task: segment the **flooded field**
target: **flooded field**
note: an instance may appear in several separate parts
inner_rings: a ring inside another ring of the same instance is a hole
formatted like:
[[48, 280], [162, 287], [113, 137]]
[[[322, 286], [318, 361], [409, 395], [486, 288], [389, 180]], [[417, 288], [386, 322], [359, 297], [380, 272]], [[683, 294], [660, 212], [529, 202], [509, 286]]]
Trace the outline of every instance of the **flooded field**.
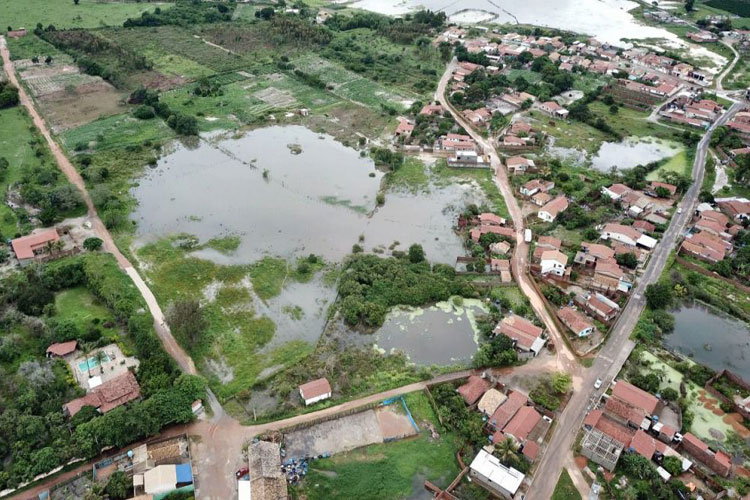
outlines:
[[478, 332], [475, 321], [476, 316], [486, 312], [482, 302], [477, 300], [464, 299], [462, 306], [457, 306], [450, 302], [441, 302], [429, 308], [400, 308], [389, 313], [385, 323], [375, 334], [375, 340], [377, 347], [387, 352], [400, 351], [407, 355], [411, 362], [422, 365], [446, 365], [469, 362], [478, 349]]
[[249, 263], [269, 254], [286, 258], [314, 253], [330, 261], [338, 261], [350, 252], [353, 244], [358, 243], [367, 250], [390, 247], [397, 240], [403, 250], [413, 243], [421, 243], [430, 260], [451, 263], [462, 253], [462, 243], [452, 229], [457, 215], [466, 204], [476, 202], [479, 195], [471, 186], [454, 185], [431, 189], [429, 194], [387, 193], [385, 205], [376, 209], [376, 197], [383, 176], [370, 159], [326, 136], [319, 135], [301, 126], [277, 126], [251, 131], [238, 138], [217, 136], [201, 141], [194, 150], [181, 146], [164, 157], [139, 182], [132, 192], [139, 204], [133, 216], [138, 224], [136, 245], [172, 234], [184, 232], [196, 235], [202, 241], [230, 234], [240, 235], [241, 245], [228, 256], [205, 250], [201, 256], [223, 263]]
[[623, 0], [531, 0], [524, 2], [509, 0], [463, 0], [459, 2], [447, 2], [440, 0], [361, 0], [354, 3], [354, 7], [390, 15], [401, 15], [420, 7], [436, 11], [444, 11], [454, 22], [487, 22], [488, 12], [495, 15], [493, 22], [531, 24], [569, 30], [596, 36], [602, 42], [616, 43], [623, 39], [665, 38], [671, 40], [677, 40], [676, 36], [665, 30], [640, 24], [627, 12], [638, 5], [634, 2]]
[[700, 303], [696, 303], [689, 306], [684, 306], [673, 312], [675, 319], [675, 331], [664, 337], [665, 344], [671, 349], [692, 357], [695, 361], [706, 365], [715, 370], [727, 368], [744, 378], [750, 380], [750, 328], [741, 321]]
[[627, 138], [621, 142], [607, 142], [603, 143], [597, 153], [592, 159], [592, 167], [603, 172], [609, 172], [614, 166], [619, 170], [626, 169], [671, 157], [683, 150], [678, 144], [651, 138]]

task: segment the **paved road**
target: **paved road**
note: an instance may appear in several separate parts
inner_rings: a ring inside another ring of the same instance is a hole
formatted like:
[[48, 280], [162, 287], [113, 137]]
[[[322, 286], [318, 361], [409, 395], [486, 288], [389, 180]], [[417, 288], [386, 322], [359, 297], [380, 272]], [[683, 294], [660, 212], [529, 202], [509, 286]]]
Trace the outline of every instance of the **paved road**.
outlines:
[[495, 181], [505, 201], [516, 232], [516, 242], [511, 262], [513, 273], [522, 292], [528, 297], [533, 308], [538, 317], [542, 320], [555, 343], [557, 353], [558, 369], [575, 374], [578, 370], [578, 364], [574, 354], [570, 351], [550, 313], [546, 308], [542, 299], [531, 283], [527, 270], [527, 260], [529, 252], [529, 244], [524, 241], [524, 219], [518, 203], [515, 197], [505, 169], [495, 148], [491, 141], [481, 136], [448, 101], [446, 97], [446, 87], [457, 64], [455, 57], [448, 66], [440, 81], [434, 97], [451, 113], [455, 121], [464, 128], [467, 132], [481, 147], [484, 153], [489, 156], [492, 168], [495, 175]]
[[32, 99], [18, 82], [6, 43], [5, 38], [0, 36], [0, 52], [2, 56], [4, 69], [10, 82], [18, 88], [20, 103], [25, 107], [33, 122], [46, 141], [60, 169], [71, 183], [78, 189], [87, 207], [88, 217], [97, 236], [103, 240], [103, 249], [115, 257], [120, 267], [127, 272], [143, 296], [154, 319], [154, 327], [166, 350], [176, 361], [184, 372], [197, 374], [193, 361], [175, 340], [165, 322], [163, 313], [152, 293], [135, 268], [119, 250], [107, 228], [100, 219], [82, 178], [51, 134], [46, 123], [38, 112]]
[[[645, 288], [659, 279], [670, 253], [676, 246], [677, 239], [683, 234], [694, 211], [704, 176], [706, 157], [712, 132], [719, 126], [724, 124], [731, 116], [744, 107], [743, 103], [735, 103], [705, 134], [698, 145], [692, 172], [693, 182], [680, 204], [683, 209], [681, 214], [675, 214], [669, 226], [656, 248], [652, 253], [647, 267], [613, 329], [607, 342], [598, 355], [592, 367], [583, 373], [583, 389], [575, 392], [565, 409], [557, 418], [557, 424], [548, 446], [548, 450], [564, 450], [557, 453], [546, 453], [542, 458], [527, 496], [530, 500], [551, 498], [556, 482], [591, 403], [597, 400], [606, 389], [607, 385], [619, 372], [635, 346], [630, 336], [645, 306]], [[593, 390], [593, 384], [598, 377], [606, 383], [598, 390]]]

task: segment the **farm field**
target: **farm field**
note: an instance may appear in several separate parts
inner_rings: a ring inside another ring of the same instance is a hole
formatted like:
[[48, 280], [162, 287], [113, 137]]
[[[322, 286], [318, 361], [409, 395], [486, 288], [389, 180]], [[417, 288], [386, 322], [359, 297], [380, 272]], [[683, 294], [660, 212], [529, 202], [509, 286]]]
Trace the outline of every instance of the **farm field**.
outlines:
[[5, 0], [3, 4], [3, 23], [12, 27], [25, 27], [32, 30], [38, 22], [45, 26], [52, 24], [57, 28], [92, 28], [104, 26], [121, 25], [127, 18], [140, 16], [143, 12], [150, 11], [157, 7], [165, 8], [172, 4], [167, 2], [150, 2], [146, 3], [117, 1], [83, 0], [77, 5], [67, 0], [33, 0], [13, 1]]

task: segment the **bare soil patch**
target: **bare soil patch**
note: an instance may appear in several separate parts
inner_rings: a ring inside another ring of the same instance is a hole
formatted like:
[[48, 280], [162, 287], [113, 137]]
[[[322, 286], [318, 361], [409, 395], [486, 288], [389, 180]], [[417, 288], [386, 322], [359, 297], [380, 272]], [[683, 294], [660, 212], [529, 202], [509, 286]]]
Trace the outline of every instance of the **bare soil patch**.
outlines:
[[391, 405], [387, 407], [378, 408], [375, 412], [384, 440], [399, 439], [417, 434], [416, 430], [409, 419], [405, 414], [399, 413], [391, 409]]
[[126, 95], [102, 80], [78, 86], [71, 92], [65, 90], [56, 92], [46, 95], [39, 99], [40, 105], [46, 117], [56, 133], [88, 123], [99, 118], [125, 112], [127, 108], [124, 102]]
[[291, 106], [297, 101], [290, 92], [270, 87], [265, 89], [258, 91], [253, 94], [254, 97], [272, 106], [281, 108]]

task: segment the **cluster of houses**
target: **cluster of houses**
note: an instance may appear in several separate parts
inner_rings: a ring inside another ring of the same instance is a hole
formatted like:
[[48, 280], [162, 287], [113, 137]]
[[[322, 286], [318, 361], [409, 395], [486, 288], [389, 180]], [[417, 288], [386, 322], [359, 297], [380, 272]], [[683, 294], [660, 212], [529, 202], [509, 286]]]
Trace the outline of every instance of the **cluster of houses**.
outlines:
[[725, 124], [731, 129], [746, 139], [750, 138], [750, 111], [741, 111], [736, 113], [732, 119]]
[[741, 222], [750, 218], [750, 200], [742, 198], [720, 198], [715, 200], [717, 210], [708, 203], [701, 203], [697, 208], [693, 226], [689, 234], [684, 238], [679, 250], [681, 254], [690, 256], [708, 263], [715, 263], [723, 260], [733, 252], [733, 239], [742, 228]]
[[471, 463], [469, 473], [471, 478], [483, 487], [500, 498], [511, 499], [516, 495], [525, 479], [525, 474], [501, 463], [497, 457], [493, 455], [494, 444], [511, 439], [525, 458], [532, 463], [538, 458], [541, 445], [552, 421], [549, 412], [533, 406], [526, 394], [516, 390], [505, 391], [503, 386], [481, 377], [473, 375], [457, 390], [468, 406], [480, 412], [484, 416], [490, 444], [482, 448]]
[[526, 121], [519, 120], [515, 120], [503, 133], [500, 138], [500, 145], [505, 149], [521, 149], [534, 148], [540, 145], [542, 137], [542, 133]]
[[665, 104], [659, 112], [659, 114], [673, 122], [701, 128], [707, 128], [720, 117], [724, 110], [720, 104], [710, 99], [700, 99], [685, 95], [681, 95]]
[[[627, 216], [647, 222], [655, 227], [668, 224], [670, 210], [674, 204], [674, 197], [677, 192], [677, 187], [671, 184], [657, 181], [652, 181], [644, 190], [633, 189], [626, 185], [618, 183], [602, 188], [602, 194], [614, 201], [626, 212]], [[649, 225], [640, 224], [634, 227], [638, 232], [645, 233], [654, 231]], [[644, 238], [638, 245], [651, 249], [655, 245], [655, 241], [648, 243]], [[630, 244], [633, 238], [628, 238], [624, 243]]]
[[515, 240], [515, 229], [506, 226], [507, 221], [503, 218], [492, 213], [482, 213], [468, 222], [472, 226], [469, 231], [469, 236], [474, 243], [478, 243], [482, 235], [487, 234], [494, 234], [505, 237], [505, 240], [493, 242], [488, 247], [489, 252], [488, 263], [490, 272], [499, 275], [502, 283], [508, 283], [512, 282], [512, 277], [510, 261], [507, 257], [511, 252], [512, 246], [510, 242]]
[[731, 458], [723, 452], [711, 450], [708, 445], [691, 433], [680, 434], [681, 420], [678, 409], [666, 402], [624, 380], [613, 382], [611, 394], [603, 396], [604, 401], [591, 410], [584, 419], [583, 428], [584, 435], [581, 444], [581, 454], [611, 472], [624, 453], [638, 454], [654, 462], [661, 479], [668, 481], [672, 476], [662, 466], [664, 458], [672, 456], [680, 460], [683, 472], [689, 470], [696, 461], [720, 476], [727, 477], [731, 471]]

